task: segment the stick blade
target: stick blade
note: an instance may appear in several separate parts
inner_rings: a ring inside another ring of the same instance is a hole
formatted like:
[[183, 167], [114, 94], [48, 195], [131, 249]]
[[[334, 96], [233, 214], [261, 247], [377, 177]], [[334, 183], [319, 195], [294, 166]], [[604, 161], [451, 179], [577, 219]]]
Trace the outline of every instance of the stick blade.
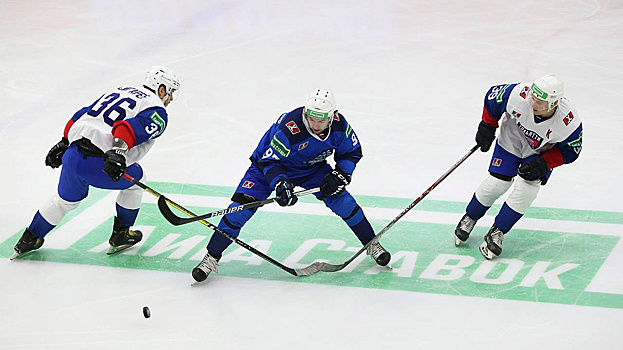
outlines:
[[158, 199], [158, 206], [159, 210], [166, 220], [170, 222], [171, 224], [176, 226], [184, 224], [183, 223], [184, 219], [179, 217], [174, 214], [168, 205], [166, 201], [166, 197], [165, 197], [161, 195]]
[[309, 276], [315, 274], [319, 272], [334, 272], [342, 270], [347, 264], [343, 264], [335, 265], [324, 262], [316, 262], [306, 267], [295, 270], [297, 276]]

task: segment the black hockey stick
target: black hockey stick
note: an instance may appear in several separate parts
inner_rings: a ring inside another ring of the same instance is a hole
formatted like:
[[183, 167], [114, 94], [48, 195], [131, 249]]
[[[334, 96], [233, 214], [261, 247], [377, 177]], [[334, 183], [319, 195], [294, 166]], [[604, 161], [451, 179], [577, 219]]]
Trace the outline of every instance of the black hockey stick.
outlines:
[[385, 227], [369, 242], [349, 259], [343, 263], [336, 265], [325, 262], [316, 262], [304, 268], [297, 270], [298, 275], [311, 275], [320, 271], [325, 272], [333, 272], [340, 271], [348, 265], [370, 246], [375, 242], [378, 242], [382, 236], [384, 234], [399, 220], [445, 179], [460, 165], [480, 147], [476, 145], [444, 174], [431, 186], [415, 200]]
[[[218, 216], [220, 216], [239, 211], [247, 209], [251, 209], [275, 202], [275, 201], [279, 200], [279, 197], [275, 197], [263, 200], [240, 205], [233, 207], [220, 210], [209, 213], [187, 218], [180, 217], [174, 214], [167, 204], [167, 201], [171, 201], [166, 197], [162, 195], [158, 199], [158, 207], [162, 215], [173, 225], [182, 225]], [[318, 192], [320, 189], [319, 187], [293, 193], [298, 197], [308, 194]]]
[[[235, 237], [229, 235], [221, 230], [216, 226], [205, 220], [200, 220], [199, 222], [235, 243], [239, 245], [270, 263], [295, 276], [303, 275], [296, 270], [284, 265], [244, 242]], [[123, 174], [124, 178], [129, 181], [158, 198], [165, 198], [158, 192], [127, 174]], [[195, 217], [195, 214], [167, 198], [165, 199], [168, 204], [183, 212], [191, 217]]]

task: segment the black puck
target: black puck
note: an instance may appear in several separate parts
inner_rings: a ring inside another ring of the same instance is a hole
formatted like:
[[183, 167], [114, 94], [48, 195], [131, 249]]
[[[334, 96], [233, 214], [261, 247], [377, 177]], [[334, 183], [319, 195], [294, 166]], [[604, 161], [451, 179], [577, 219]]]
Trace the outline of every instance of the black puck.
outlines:
[[150, 318], [151, 314], [149, 307], [145, 306], [144, 308], [143, 306], [143, 314], [145, 318]]

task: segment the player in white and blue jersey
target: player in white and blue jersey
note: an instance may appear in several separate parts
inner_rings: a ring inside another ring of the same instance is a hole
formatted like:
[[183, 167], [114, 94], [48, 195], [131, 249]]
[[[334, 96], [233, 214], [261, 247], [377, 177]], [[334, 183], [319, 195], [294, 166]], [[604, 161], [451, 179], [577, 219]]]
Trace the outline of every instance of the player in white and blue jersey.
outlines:
[[529, 84], [522, 83], [491, 86], [485, 97], [482, 119], [475, 139], [483, 152], [488, 151], [494, 140], [496, 128], [500, 129], [489, 169], [489, 174], [476, 190], [462, 218], [455, 229], [455, 241], [456, 245], [466, 241], [476, 223], [494, 203], [501, 196], [515, 183], [511, 192], [495, 218], [495, 222], [486, 235], [480, 249], [485, 258], [490, 259], [501, 254], [504, 236], [525, 213], [537, 196], [541, 186], [546, 184], [554, 168], [574, 162], [578, 157], [582, 148], [582, 123], [577, 112], [564, 96], [564, 86], [560, 79], [552, 75], [546, 75]]
[[[230, 207], [266, 199], [274, 190], [279, 198], [278, 204], [282, 206], [291, 206], [297, 202], [297, 198], [293, 193], [294, 186], [299, 186], [306, 189], [320, 187], [321, 191], [315, 195], [320, 200], [346, 223], [363, 245], [372, 240], [375, 234], [362, 209], [345, 187], [349, 184], [357, 163], [362, 157], [361, 145], [354, 131], [343, 115], [337, 112], [335, 98], [332, 92], [320, 89], [316, 89], [308, 97], [304, 106], [282, 114], [263, 136], [250, 158], [251, 164], [234, 193]], [[223, 252], [232, 242], [219, 234], [213, 234], [207, 246], [207, 254], [192, 273], [194, 279], [200, 282], [205, 280], [210, 273], [217, 271], [217, 263]], [[242, 227], [256, 212], [257, 208], [243, 210], [225, 215], [218, 225], [219, 229], [231, 236], [237, 237]], [[389, 263], [391, 256], [379, 243], [372, 243], [367, 252], [379, 265], [384, 266]], [[325, 160], [333, 155], [336, 165], [334, 170]]]
[[112, 254], [127, 248], [139, 242], [142, 238], [142, 232], [128, 229], [135, 224], [142, 198], [142, 190], [128, 181], [120, 180], [125, 171], [137, 180], [144, 177], [143, 170], [137, 162], [144, 157], [159, 136], [164, 132], [168, 122], [168, 115], [165, 108], [173, 100], [173, 96], [180, 86], [177, 76], [168, 68], [161, 66], [154, 66], [148, 71], [143, 87], [136, 87], [124, 85], [111, 90], [103, 94], [90, 105], [77, 111], [67, 123], [61, 141], [52, 147], [46, 157], [46, 165], [55, 168], [62, 166], [57, 193], [40, 207], [29, 226], [14, 247], [15, 252], [11, 259], [42, 247], [45, 235], [53, 229], [69, 211], [75, 209], [82, 200], [86, 198], [91, 186], [111, 190], [119, 190], [116, 202], [116, 211], [108, 254]]

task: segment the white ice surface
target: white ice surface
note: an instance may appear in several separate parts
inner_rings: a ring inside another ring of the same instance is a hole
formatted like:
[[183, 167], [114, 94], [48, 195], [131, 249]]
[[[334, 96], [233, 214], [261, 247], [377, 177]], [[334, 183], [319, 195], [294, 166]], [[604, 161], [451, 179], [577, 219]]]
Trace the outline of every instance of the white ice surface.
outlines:
[[[618, 104], [623, 86], [623, 2], [614, 0], [598, 1], [431, 1], [324, 1], [6, 1], [0, 2], [0, 147], [1, 161], [0, 241], [26, 227], [40, 204], [55, 191], [58, 172], [42, 166], [45, 153], [60, 138], [65, 122], [78, 108], [89, 104], [106, 88], [129, 82], [141, 83], [144, 72], [151, 65], [164, 64], [175, 70], [183, 83], [178, 99], [169, 107], [170, 125], [142, 164], [150, 181], [235, 186], [248, 166], [248, 157], [266, 128], [282, 113], [301, 105], [309, 91], [320, 86], [335, 92], [340, 110], [354, 126], [365, 152], [349, 188], [352, 194], [416, 198], [472, 146], [485, 91], [492, 84], [531, 80], [550, 72], [566, 81], [566, 94], [584, 121], [584, 150], [576, 163], [557, 169], [552, 180], [540, 193], [533, 206], [622, 212], [621, 115]], [[191, 288], [188, 274], [0, 259], [0, 349], [277, 349], [619, 349], [621, 342], [622, 310], [269, 281], [216, 276], [208, 284]], [[485, 174], [490, 155], [478, 152], [426, 198], [467, 202]], [[619, 243], [591, 287], [593, 291], [623, 293], [623, 246]], [[153, 317], [146, 321], [140, 313], [143, 306], [150, 305]]]

